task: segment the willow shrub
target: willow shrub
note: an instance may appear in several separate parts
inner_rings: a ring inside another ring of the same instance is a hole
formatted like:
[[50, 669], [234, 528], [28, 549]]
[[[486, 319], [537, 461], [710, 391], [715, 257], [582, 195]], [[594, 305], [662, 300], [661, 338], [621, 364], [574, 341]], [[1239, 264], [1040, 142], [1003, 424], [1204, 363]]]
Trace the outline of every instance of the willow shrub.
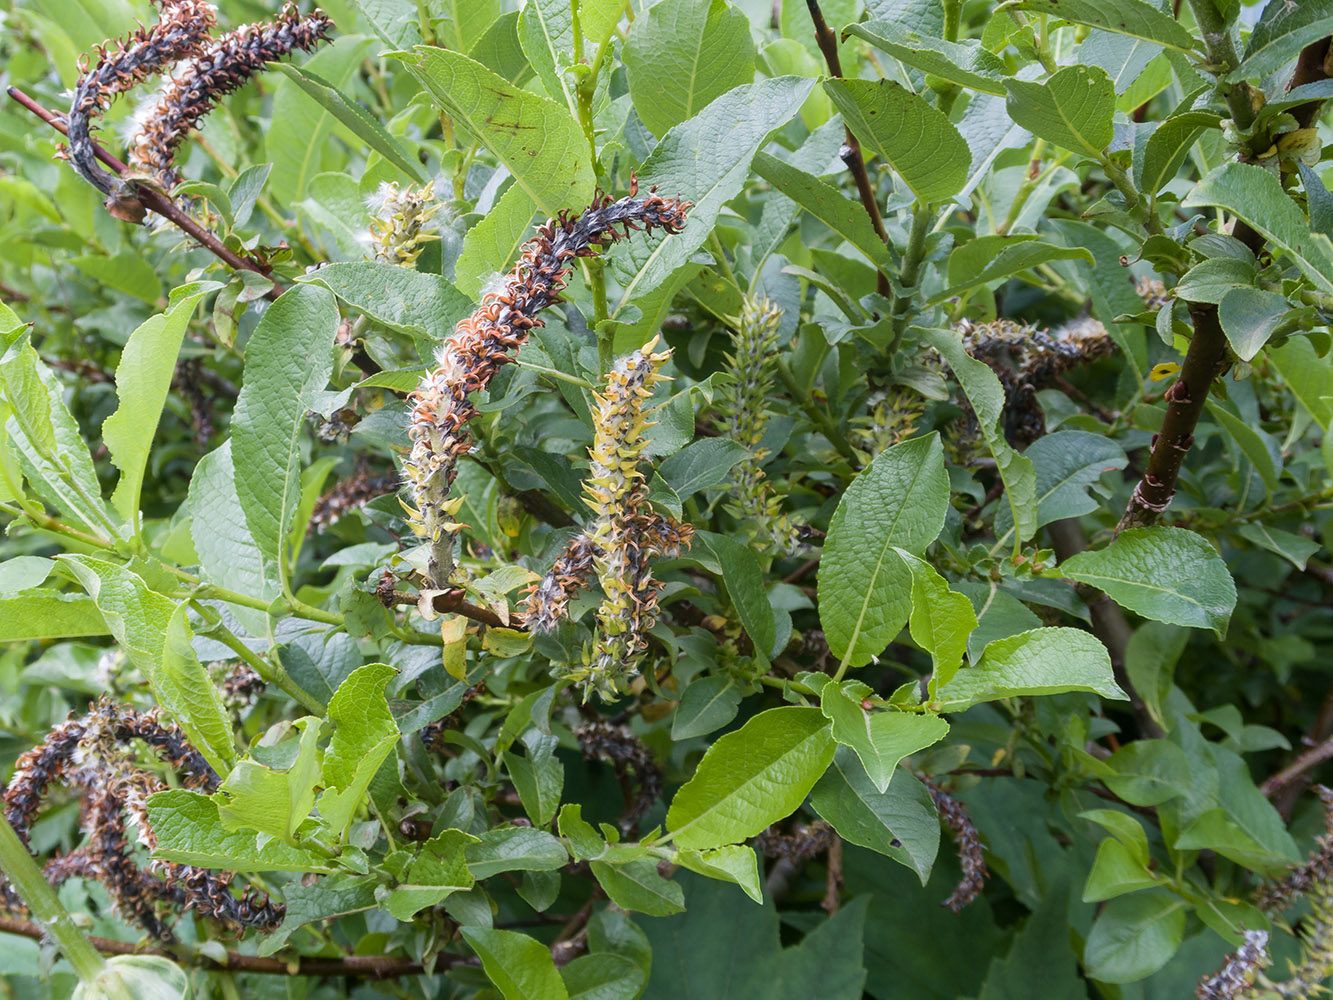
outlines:
[[705, 998], [1312, 996], [1333, 965], [1333, 847], [1312, 782], [1330, 752], [1333, 241], [1323, 110], [1333, 95], [1330, 0], [1114, 0], [657, 1], [329, 0], [326, 13], [254, 2], [5, 0], [2, 39], [12, 101], [0, 113], [0, 521], [0, 720], [6, 784], [0, 839], [6, 996]]

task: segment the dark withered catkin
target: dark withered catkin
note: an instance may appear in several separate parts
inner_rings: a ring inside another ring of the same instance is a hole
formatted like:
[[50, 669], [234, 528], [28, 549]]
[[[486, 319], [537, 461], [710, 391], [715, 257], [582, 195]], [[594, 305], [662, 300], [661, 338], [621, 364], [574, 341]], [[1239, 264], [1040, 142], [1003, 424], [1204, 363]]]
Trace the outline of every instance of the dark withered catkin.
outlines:
[[941, 905], [957, 913], [972, 902], [981, 892], [988, 874], [983, 855], [983, 850], [979, 834], [965, 807], [947, 791], [930, 779], [922, 778], [942, 821], [954, 837], [963, 874], [961, 879], [951, 894]]
[[486, 388], [497, 372], [527, 340], [531, 330], [544, 324], [538, 313], [557, 301], [577, 257], [597, 256], [605, 245], [625, 238], [631, 230], [678, 232], [684, 227], [688, 203], [651, 194], [643, 199], [633, 195], [616, 201], [605, 195], [578, 216], [564, 213], [539, 228], [500, 290], [485, 294], [477, 311], [459, 323], [440, 348], [437, 368], [428, 373], [411, 396], [412, 407], [409, 430], [413, 448], [403, 466], [415, 507], [410, 513], [413, 529], [431, 545], [429, 572], [433, 585], [443, 585], [452, 571], [453, 531], [450, 493], [459, 458], [471, 445], [465, 425], [477, 412], [470, 396]]
[[170, 190], [180, 179], [173, 167], [177, 149], [223, 97], [237, 90], [272, 62], [280, 60], [297, 50], [310, 51], [328, 37], [333, 22], [320, 9], [302, 16], [294, 3], [287, 3], [274, 21], [245, 25], [225, 34], [210, 43], [190, 59], [179, 75], [169, 79], [141, 116], [141, 128], [130, 140], [129, 165], [152, 176], [164, 190]]
[[203, 0], [159, 0], [160, 18], [150, 29], [141, 27], [125, 39], [111, 41], [97, 47], [98, 61], [90, 68], [85, 56], [80, 62], [80, 71], [67, 119], [69, 145], [67, 157], [77, 172], [106, 195], [108, 208], [119, 217], [141, 222], [145, 213], [130, 186], [101, 167], [96, 160], [92, 135], [96, 122], [116, 98], [180, 60], [198, 54], [206, 44], [215, 21], [214, 7]]

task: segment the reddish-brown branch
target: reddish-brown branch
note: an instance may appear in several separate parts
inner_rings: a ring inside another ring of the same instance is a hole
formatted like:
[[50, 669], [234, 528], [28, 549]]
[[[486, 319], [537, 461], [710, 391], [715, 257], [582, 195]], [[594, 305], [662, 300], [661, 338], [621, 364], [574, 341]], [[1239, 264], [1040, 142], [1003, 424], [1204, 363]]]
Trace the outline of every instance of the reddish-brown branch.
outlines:
[[1326, 738], [1298, 755], [1293, 762], [1264, 781], [1259, 790], [1266, 796], [1271, 797], [1295, 780], [1305, 775], [1309, 770], [1333, 757], [1333, 738]]
[[[225, 963], [200, 955], [193, 956], [183, 964], [208, 970], [267, 974], [313, 976], [347, 976], [363, 978], [384, 979], [423, 974], [423, 966], [411, 960], [387, 955], [347, 956], [340, 958], [328, 958], [304, 956], [294, 961], [228, 952]], [[89, 942], [103, 955], [159, 955], [181, 962], [181, 957], [166, 949], [140, 947], [132, 943], [90, 936]], [[45, 933], [42, 926], [15, 918], [0, 916], [0, 931], [40, 941]], [[438, 969], [455, 965], [470, 964], [472, 960], [459, 956], [440, 955], [434, 965]]]
[[[269, 296], [275, 297], [283, 290], [282, 286], [270, 276], [269, 269], [255, 261], [242, 257], [227, 248], [213, 235], [177, 207], [168, 197], [144, 185], [139, 185], [136, 194], [140, 202], [147, 208], [165, 218], [234, 270], [246, 270], [261, 274], [273, 282], [274, 287]], [[67, 134], [67, 127], [60, 117], [15, 87], [9, 86], [7, 92], [11, 98], [63, 135]], [[93, 144], [96, 157], [121, 178], [128, 178], [133, 173], [124, 163], [99, 145]]]
[[[520, 622], [513, 619], [507, 627], [495, 612], [475, 605], [465, 600], [465, 591], [461, 589], [454, 589], [436, 593], [431, 600], [432, 609], [439, 614], [458, 614], [471, 620], [493, 627], [505, 627], [521, 631], [526, 627]], [[420, 605], [420, 595], [399, 591], [393, 591], [393, 602], [400, 605]]]
[[1167, 412], [1160, 431], [1154, 439], [1147, 468], [1131, 495], [1129, 503], [1116, 531], [1153, 524], [1168, 507], [1176, 489], [1177, 480], [1185, 455], [1193, 445], [1193, 433], [1204, 408], [1212, 383], [1225, 369], [1228, 363], [1228, 343], [1219, 321], [1217, 306], [1213, 304], [1193, 303], [1190, 310], [1194, 323], [1194, 330], [1179, 377], [1166, 392]]
[[[1229, 362], [1228, 343], [1220, 324], [1217, 304], [1195, 303], [1190, 308], [1194, 331], [1179, 377], [1166, 394], [1168, 408], [1161, 430], [1154, 440], [1147, 469], [1132, 495], [1116, 531], [1153, 524], [1167, 508], [1175, 491], [1181, 465], [1194, 440], [1193, 435], [1213, 382], [1226, 368]], [[1287, 89], [1326, 79], [1330, 39], [1323, 38], [1302, 50]], [[1254, 229], [1238, 219], [1231, 233], [1258, 256], [1264, 249], [1264, 240]], [[1312, 101], [1297, 107], [1294, 112], [1299, 124], [1306, 128], [1315, 121], [1323, 105], [1322, 101]]]
[[[848, 126], [845, 130], [845, 142], [839, 154], [854, 179], [860, 199], [880, 240], [887, 244], [888, 239], [874, 189], [870, 181], [859, 141]], [[806, 0], [814, 28], [816, 41], [826, 61], [831, 77], [839, 79], [843, 76], [835, 33], [829, 27], [817, 0]], [[888, 276], [877, 270], [877, 291], [881, 295], [889, 298], [891, 291]]]

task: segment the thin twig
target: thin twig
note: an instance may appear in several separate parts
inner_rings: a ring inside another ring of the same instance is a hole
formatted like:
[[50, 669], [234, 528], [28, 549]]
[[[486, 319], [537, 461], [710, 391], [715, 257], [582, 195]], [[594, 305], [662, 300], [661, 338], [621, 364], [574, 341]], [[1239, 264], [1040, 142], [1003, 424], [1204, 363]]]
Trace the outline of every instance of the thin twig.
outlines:
[[[870, 181], [859, 142], [849, 126], [845, 130], [845, 142], [838, 154], [854, 179], [860, 199], [880, 240], [887, 244], [888, 238], [874, 189]], [[824, 57], [832, 78], [839, 78], [843, 76], [838, 49], [837, 38], [827, 23], [817, 0], [806, 0], [814, 28], [816, 41]], [[886, 298], [891, 295], [891, 286], [887, 275], [877, 269], [877, 292]]]
[[[1179, 377], [1166, 393], [1168, 408], [1159, 434], [1154, 438], [1147, 468], [1132, 494], [1116, 531], [1153, 524], [1170, 504], [1184, 457], [1193, 444], [1195, 430], [1214, 380], [1219, 377], [1230, 363], [1228, 342], [1220, 323], [1217, 304], [1195, 303], [1190, 308], [1194, 330]], [[1210, 0], [1190, 0], [1205, 35], [1211, 59], [1221, 74], [1235, 64], [1236, 55], [1228, 30], [1210, 31], [1208, 19], [1218, 20]], [[1326, 67], [1330, 39], [1325, 37], [1303, 49], [1287, 89], [1328, 78]], [[1242, 127], [1250, 121], [1248, 90], [1242, 84], [1223, 89]], [[1231, 233], [1258, 256], [1264, 249], [1264, 239], [1243, 221], [1237, 220]], [[1296, 108], [1297, 123], [1307, 127], [1317, 118], [1323, 102], [1311, 101]], [[1242, 162], [1251, 157], [1244, 149], [1240, 156]]]
[[[495, 612], [473, 604], [465, 600], [465, 591], [461, 589], [453, 589], [436, 593], [431, 600], [431, 605], [434, 611], [440, 614], [458, 614], [471, 620], [493, 627], [504, 627], [519, 631], [525, 630], [525, 626], [519, 621], [512, 621], [507, 627]], [[401, 591], [393, 591], [393, 603], [400, 605], [409, 605], [418, 606], [420, 602], [420, 595]]]
[[[166, 196], [145, 185], [137, 185], [136, 195], [143, 205], [165, 218], [234, 270], [246, 270], [261, 274], [275, 285], [269, 296], [274, 297], [283, 291], [282, 287], [271, 275], [268, 268], [252, 260], [242, 257], [225, 247], [218, 239], [183, 212]], [[67, 136], [67, 127], [60, 117], [15, 87], [11, 86], [6, 90], [9, 96], [61, 134]], [[94, 142], [94, 154], [121, 178], [131, 178], [132, 172], [128, 166]]]
[[821, 906], [830, 917], [837, 913], [840, 906], [840, 897], [844, 882], [842, 866], [843, 854], [841, 838], [835, 833], [830, 838], [826, 859], [827, 868], [826, 891]]
[[[1078, 593], [1088, 605], [1093, 633], [1107, 649], [1116, 682], [1129, 697], [1131, 709], [1137, 721], [1141, 735], [1146, 738], [1159, 738], [1165, 735], [1164, 731], [1148, 710], [1145, 702], [1130, 680], [1126, 666], [1126, 658], [1129, 642], [1133, 633], [1121, 608], [1102, 592], [1086, 585], [1078, 585]], [[1087, 540], [1076, 517], [1052, 522], [1046, 529], [1057, 557], [1062, 561], [1087, 548]]]
[[1312, 746], [1298, 755], [1292, 763], [1271, 776], [1262, 783], [1259, 790], [1267, 797], [1271, 797], [1283, 788], [1319, 764], [1333, 757], [1333, 736]]
[[[317, 976], [347, 976], [363, 978], [382, 979], [424, 974], [422, 965], [408, 959], [382, 955], [350, 956], [335, 959], [304, 956], [294, 961], [228, 952], [224, 963], [200, 954], [192, 955], [182, 963], [207, 970], [286, 975]], [[159, 955], [181, 962], [181, 956], [162, 948], [142, 947], [132, 943], [97, 937], [87, 937], [93, 946], [103, 955]], [[39, 941], [45, 936], [44, 929], [39, 925], [15, 918], [0, 916], [0, 931]], [[462, 956], [438, 955], [435, 962], [435, 969], [474, 964], [474, 960]]]

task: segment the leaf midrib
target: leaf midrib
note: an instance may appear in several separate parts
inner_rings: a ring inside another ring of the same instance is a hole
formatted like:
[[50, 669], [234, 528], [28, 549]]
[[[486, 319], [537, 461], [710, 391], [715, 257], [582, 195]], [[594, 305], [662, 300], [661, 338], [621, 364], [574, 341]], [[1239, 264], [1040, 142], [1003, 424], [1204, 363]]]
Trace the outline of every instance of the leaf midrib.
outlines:
[[681, 826], [670, 831], [671, 837], [679, 843], [679, 836], [706, 818], [715, 814], [727, 803], [735, 799], [741, 791], [752, 786], [776, 767], [801, 751], [813, 740], [829, 736], [830, 724], [826, 723], [805, 736], [741, 783], [731, 788], [725, 797], [719, 798], [701, 812]]
[[849, 662], [853, 656], [874, 588], [885, 560], [885, 554], [893, 547], [894, 533], [907, 505], [906, 498], [912, 496], [916, 485], [925, 470], [925, 463], [918, 464], [910, 485], [904, 495], [904, 502], [900, 504], [889, 528], [884, 537], [884, 542], [868, 587], [865, 592], [860, 612], [857, 618], [844, 659]]

